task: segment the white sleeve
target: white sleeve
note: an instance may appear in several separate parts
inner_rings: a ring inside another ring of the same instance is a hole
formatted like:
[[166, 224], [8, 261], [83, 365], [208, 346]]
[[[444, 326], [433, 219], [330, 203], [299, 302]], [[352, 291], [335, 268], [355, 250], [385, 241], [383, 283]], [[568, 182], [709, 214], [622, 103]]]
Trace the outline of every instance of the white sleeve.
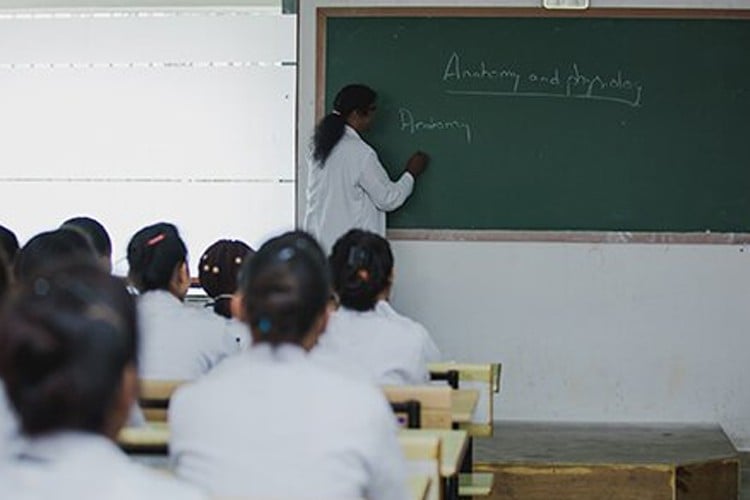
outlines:
[[406, 479], [407, 473], [407, 466], [397, 436], [396, 420], [392, 411], [384, 397], [378, 394], [382, 402], [373, 413], [371, 432], [367, 434], [370, 441], [370, 448], [373, 452], [368, 461], [368, 468], [371, 472], [365, 494], [365, 498], [369, 500], [407, 500], [409, 496]]
[[358, 182], [378, 209], [382, 211], [391, 211], [400, 207], [406, 200], [413, 190], [414, 179], [410, 173], [406, 172], [395, 182], [391, 181], [388, 174], [379, 161], [376, 154], [371, 151], [365, 158], [362, 172]]

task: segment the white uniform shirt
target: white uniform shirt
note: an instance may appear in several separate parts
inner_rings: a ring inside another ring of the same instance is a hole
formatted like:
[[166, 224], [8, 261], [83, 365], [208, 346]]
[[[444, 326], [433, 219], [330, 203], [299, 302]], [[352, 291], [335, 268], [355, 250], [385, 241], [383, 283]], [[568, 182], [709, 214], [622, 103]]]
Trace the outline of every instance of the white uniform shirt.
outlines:
[[316, 162], [309, 162], [308, 172], [307, 203], [304, 228], [319, 240], [325, 252], [329, 253], [336, 240], [351, 228], [365, 229], [385, 237], [386, 221], [385, 212], [394, 210], [401, 206], [412, 192], [414, 180], [410, 173], [404, 173], [396, 182], [392, 182], [380, 162], [376, 153], [359, 135], [354, 129], [346, 124], [343, 136], [333, 149], [323, 166]]
[[238, 343], [229, 330], [225, 319], [210, 311], [185, 305], [169, 292], [160, 290], [146, 292], [137, 298], [137, 308], [141, 334], [141, 340], [139, 374], [142, 378], [162, 380], [192, 380], [207, 372], [226, 356], [239, 350]]
[[18, 423], [17, 416], [10, 402], [7, 398], [3, 381], [0, 379], [0, 461], [4, 460], [14, 451], [18, 441]]
[[348, 374], [358, 376], [378, 385], [415, 385], [427, 383], [430, 379], [426, 363], [440, 360], [440, 352], [423, 326], [418, 323], [395, 312], [387, 302], [379, 301], [373, 310], [362, 312], [341, 307], [330, 318], [327, 329], [311, 353], [315, 361]]
[[169, 411], [170, 431], [170, 455], [178, 475], [214, 495], [227, 496], [246, 496], [255, 498], [400, 500], [408, 497], [405, 480], [405, 464], [397, 439], [395, 418], [382, 393], [369, 385], [349, 380], [310, 361], [307, 353], [297, 346], [285, 345], [274, 348], [262, 343], [229, 360], [195, 383], [180, 388], [171, 400]]
[[165, 500], [195, 500], [206, 498], [195, 487], [182, 483], [164, 474], [153, 471], [133, 463], [106, 437], [88, 433], [66, 432], [30, 440], [6, 463], [0, 466], [0, 498], [18, 500]]

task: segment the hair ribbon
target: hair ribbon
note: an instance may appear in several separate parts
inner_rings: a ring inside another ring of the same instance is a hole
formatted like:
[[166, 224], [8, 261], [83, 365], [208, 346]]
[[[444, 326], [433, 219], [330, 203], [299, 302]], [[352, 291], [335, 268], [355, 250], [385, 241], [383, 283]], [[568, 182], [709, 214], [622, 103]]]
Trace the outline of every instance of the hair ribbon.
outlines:
[[165, 233], [161, 233], [146, 241], [146, 246], [150, 247], [155, 245], [159, 243], [165, 239], [166, 237]]

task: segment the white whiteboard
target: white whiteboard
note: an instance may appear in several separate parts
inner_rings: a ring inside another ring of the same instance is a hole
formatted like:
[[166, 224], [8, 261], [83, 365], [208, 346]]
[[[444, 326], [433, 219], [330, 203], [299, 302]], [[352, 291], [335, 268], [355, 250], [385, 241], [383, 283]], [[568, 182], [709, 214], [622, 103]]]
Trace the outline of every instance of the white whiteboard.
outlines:
[[118, 11], [22, 12], [0, 15], [0, 138], [0, 197], [3, 207], [0, 222], [15, 231], [22, 242], [38, 232], [56, 227], [70, 216], [89, 215], [101, 221], [113, 237], [116, 272], [125, 273], [128, 266], [122, 261], [129, 238], [139, 227], [161, 220], [177, 224], [191, 252], [191, 274], [196, 272], [195, 261], [202, 251], [217, 238], [239, 238], [256, 247], [269, 236], [295, 226], [295, 160], [296, 18], [267, 8], [225, 10]]

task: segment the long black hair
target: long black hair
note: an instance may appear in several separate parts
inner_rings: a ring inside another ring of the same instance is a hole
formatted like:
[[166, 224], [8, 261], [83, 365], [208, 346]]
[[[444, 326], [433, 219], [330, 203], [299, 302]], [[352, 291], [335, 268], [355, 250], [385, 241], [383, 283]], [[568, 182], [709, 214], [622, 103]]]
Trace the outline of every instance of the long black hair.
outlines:
[[391, 279], [394, 263], [393, 255], [388, 241], [375, 233], [353, 228], [336, 241], [329, 259], [334, 289], [337, 293], [341, 304], [345, 308], [360, 311], [367, 311], [374, 308], [379, 294], [391, 285]]
[[320, 120], [315, 129], [313, 140], [313, 159], [322, 166], [343, 135], [347, 116], [354, 111], [358, 111], [363, 114], [368, 114], [378, 95], [373, 89], [361, 84], [351, 84], [342, 88], [335, 97], [333, 111]]

